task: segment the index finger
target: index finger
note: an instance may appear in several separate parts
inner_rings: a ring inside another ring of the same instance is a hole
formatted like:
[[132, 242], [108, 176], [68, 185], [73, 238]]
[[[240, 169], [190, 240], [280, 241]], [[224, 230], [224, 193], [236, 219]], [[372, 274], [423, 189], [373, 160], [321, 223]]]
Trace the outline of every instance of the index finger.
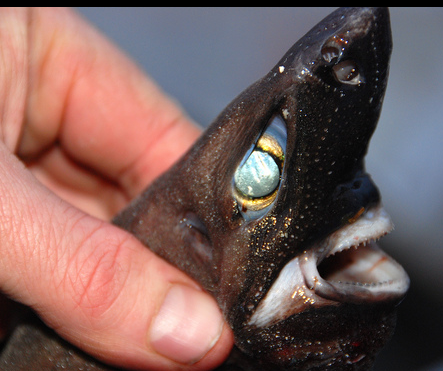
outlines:
[[200, 131], [175, 103], [170, 100], [138, 67], [94, 29], [69, 9], [34, 9], [31, 13], [28, 32], [29, 86], [26, 110], [26, 123], [19, 148], [19, 155], [34, 158], [56, 142], [70, 158], [120, 185], [130, 197], [136, 195], [151, 181], [178, 159], [199, 135]]

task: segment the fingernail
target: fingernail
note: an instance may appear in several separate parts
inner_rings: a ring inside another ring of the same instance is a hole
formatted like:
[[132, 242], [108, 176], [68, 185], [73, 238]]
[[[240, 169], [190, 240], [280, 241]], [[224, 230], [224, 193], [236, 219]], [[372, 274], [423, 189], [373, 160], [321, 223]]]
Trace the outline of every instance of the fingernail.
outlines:
[[155, 319], [150, 331], [150, 340], [153, 347], [157, 352], [174, 361], [185, 364], [192, 364], [203, 358], [206, 353], [215, 345], [221, 334], [223, 323], [223, 319], [219, 308], [214, 300], [206, 294], [193, 288], [182, 285], [174, 285], [168, 292], [158, 314]]

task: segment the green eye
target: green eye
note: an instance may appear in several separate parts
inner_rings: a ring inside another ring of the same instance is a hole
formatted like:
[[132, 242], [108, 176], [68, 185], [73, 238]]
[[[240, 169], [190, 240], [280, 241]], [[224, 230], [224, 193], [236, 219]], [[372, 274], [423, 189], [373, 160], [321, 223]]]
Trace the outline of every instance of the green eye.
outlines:
[[239, 206], [240, 210], [246, 219], [257, 218], [265, 214], [275, 199], [281, 182], [286, 146], [286, 126], [283, 120], [280, 116], [274, 116], [271, 120], [266, 130], [260, 137], [252, 150], [245, 157], [238, 168], [236, 169], [233, 181], [234, 185], [234, 196]]
[[244, 164], [236, 171], [234, 180], [238, 191], [244, 195], [251, 198], [258, 198], [266, 196], [274, 192], [278, 185], [280, 177], [280, 170], [278, 165], [272, 156], [268, 153], [258, 150], [254, 150]]

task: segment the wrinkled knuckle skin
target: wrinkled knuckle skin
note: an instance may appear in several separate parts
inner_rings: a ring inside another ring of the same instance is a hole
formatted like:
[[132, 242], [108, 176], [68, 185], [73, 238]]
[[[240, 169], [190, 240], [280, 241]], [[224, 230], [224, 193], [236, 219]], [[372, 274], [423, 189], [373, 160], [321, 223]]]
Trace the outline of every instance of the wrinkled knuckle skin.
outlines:
[[116, 245], [105, 238], [101, 240], [98, 238], [89, 238], [70, 259], [64, 276], [62, 285], [63, 291], [70, 293], [73, 305], [88, 317], [97, 318], [110, 309], [116, 301], [122, 292], [127, 279], [129, 270], [125, 268], [125, 257], [123, 243], [120, 242]]

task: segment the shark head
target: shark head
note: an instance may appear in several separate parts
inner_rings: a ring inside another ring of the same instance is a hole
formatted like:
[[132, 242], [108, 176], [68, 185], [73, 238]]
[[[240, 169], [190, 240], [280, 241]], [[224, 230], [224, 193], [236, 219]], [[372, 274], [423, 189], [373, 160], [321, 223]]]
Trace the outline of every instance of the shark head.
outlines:
[[393, 229], [392, 222], [383, 207], [378, 189], [365, 169], [364, 158], [380, 114], [387, 81], [392, 44], [388, 10], [383, 8], [346, 8], [335, 11], [312, 29], [291, 48], [267, 75], [252, 85], [232, 101], [185, 156], [150, 187], [113, 221], [130, 231], [151, 249], [192, 276], [215, 297], [234, 332], [237, 346], [250, 363], [270, 370], [356, 370], [370, 367], [376, 354], [391, 336], [395, 321], [395, 307], [408, 291], [409, 279], [402, 267], [378, 247], [376, 241]]

